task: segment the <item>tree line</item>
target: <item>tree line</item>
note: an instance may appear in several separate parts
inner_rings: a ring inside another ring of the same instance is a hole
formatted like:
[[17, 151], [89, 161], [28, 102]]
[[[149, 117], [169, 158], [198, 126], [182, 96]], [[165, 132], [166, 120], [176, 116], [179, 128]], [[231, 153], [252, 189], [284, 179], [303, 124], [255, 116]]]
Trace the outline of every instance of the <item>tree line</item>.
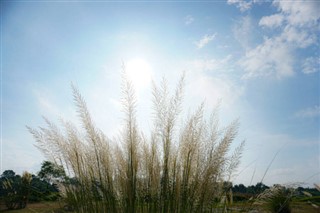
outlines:
[[305, 187], [299, 186], [293, 187], [295, 186], [287, 186], [287, 187], [279, 185], [280, 184], [275, 184], [272, 186], [265, 185], [264, 183], [260, 182], [259, 181], [256, 185], [252, 185], [246, 186], [243, 184], [239, 184], [232, 186], [233, 198], [234, 201], [244, 201], [248, 200], [253, 197], [256, 197], [261, 194], [273, 187], [280, 187], [280, 186], [286, 189], [290, 188], [290, 189], [294, 190], [294, 195], [297, 197], [303, 197], [307, 194], [314, 196], [320, 196], [320, 192], [319, 189], [315, 188]]
[[[75, 186], [79, 183], [75, 177], [71, 178], [66, 175], [64, 168], [50, 161], [43, 161], [40, 171], [35, 174], [25, 172], [21, 175], [17, 174], [12, 170], [5, 170], [0, 177], [0, 198], [5, 204], [8, 209], [18, 209], [25, 208], [28, 202], [57, 201], [61, 196], [61, 187], [59, 190], [59, 184], [66, 184]], [[251, 198], [262, 194], [271, 187], [264, 184], [265, 183], [260, 182], [255, 185], [246, 186], [243, 184], [238, 184], [234, 185], [226, 182], [225, 185], [230, 187], [233, 194], [233, 201], [239, 202], [243, 201], [247, 201]], [[299, 186], [294, 189], [295, 193], [295, 196], [300, 197], [298, 196], [304, 197], [308, 193], [314, 196], [320, 196], [320, 191], [315, 188], [306, 188]], [[92, 193], [96, 194], [97, 198], [99, 195], [99, 181], [96, 182], [96, 187], [91, 189]]]
[[5, 204], [8, 209], [18, 209], [25, 208], [28, 202], [52, 201], [56, 201], [60, 196], [58, 184], [63, 181], [65, 181], [68, 179], [65, 173], [63, 168], [53, 163], [45, 160], [42, 164], [41, 169], [37, 174], [32, 174], [24, 171], [22, 175], [17, 174], [12, 170], [6, 170], [1, 174], [0, 179], [0, 198]]

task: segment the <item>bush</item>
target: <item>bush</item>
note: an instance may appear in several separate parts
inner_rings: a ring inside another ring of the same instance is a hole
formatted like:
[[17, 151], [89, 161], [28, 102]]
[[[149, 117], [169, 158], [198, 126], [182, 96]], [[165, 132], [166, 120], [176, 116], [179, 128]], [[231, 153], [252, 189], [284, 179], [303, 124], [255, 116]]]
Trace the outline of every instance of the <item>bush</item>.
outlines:
[[30, 194], [30, 185], [32, 177], [30, 173], [26, 172], [24, 172], [22, 176], [23, 177], [18, 176], [14, 176], [7, 178], [4, 180], [2, 180], [2, 186], [4, 195], [4, 199], [6, 207], [9, 209], [18, 209], [25, 208], [28, 202], [28, 201]]

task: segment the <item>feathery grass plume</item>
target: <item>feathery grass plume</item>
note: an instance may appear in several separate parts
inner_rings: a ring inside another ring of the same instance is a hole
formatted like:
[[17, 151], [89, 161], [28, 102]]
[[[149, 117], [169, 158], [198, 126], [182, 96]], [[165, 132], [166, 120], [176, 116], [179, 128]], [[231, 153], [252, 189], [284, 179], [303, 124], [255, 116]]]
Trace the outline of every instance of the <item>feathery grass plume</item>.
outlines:
[[21, 208], [25, 208], [26, 207], [29, 200], [29, 197], [31, 192], [31, 188], [32, 174], [26, 171], [24, 171], [21, 177], [21, 187], [20, 191], [21, 197], [20, 206]]
[[[126, 212], [135, 212], [137, 191], [137, 177], [139, 161], [138, 152], [139, 142], [141, 139], [138, 133], [138, 129], [136, 119], [136, 102], [135, 93], [132, 82], [125, 76], [123, 76], [122, 91], [123, 98], [122, 100], [123, 110], [125, 114], [125, 125], [122, 133], [124, 144], [124, 148], [126, 165], [125, 176], [126, 178], [125, 189], [122, 190], [125, 191], [125, 196]], [[123, 64], [123, 72], [125, 72], [125, 68]]]
[[160, 208], [162, 212], [168, 212], [168, 208], [173, 200], [172, 199], [172, 187], [170, 187], [170, 174], [172, 158], [172, 149], [175, 129], [178, 116], [181, 111], [181, 106], [182, 102], [184, 85], [185, 75], [183, 74], [177, 86], [175, 93], [172, 97], [168, 97], [168, 90], [166, 81], [164, 78], [160, 88], [153, 84], [153, 99], [155, 119], [155, 126], [156, 138], [162, 145], [162, 172], [161, 170]]
[[293, 195], [294, 190], [291, 188], [287, 188], [283, 186], [279, 185], [274, 185], [274, 186], [266, 190], [258, 196], [257, 201], [257, 203], [261, 203], [265, 205], [267, 210], [274, 213], [291, 213], [291, 203]]
[[220, 199], [227, 194], [225, 181], [230, 181], [232, 175], [239, 163], [244, 143], [240, 144], [229, 157], [230, 147], [237, 134], [239, 122], [235, 121], [225, 128], [219, 128], [219, 120], [215, 109], [210, 118], [206, 120], [204, 103], [202, 103], [195, 112], [182, 122], [181, 116], [185, 76], [183, 74], [172, 96], [168, 89], [167, 83], [164, 78], [159, 86], [153, 83], [152, 97], [153, 105], [153, 128], [150, 133], [143, 133], [139, 131], [136, 115], [136, 100], [133, 85], [125, 76], [125, 67], [123, 67], [122, 102], [124, 116], [123, 127], [118, 138], [110, 139], [96, 127], [91, 117], [85, 101], [78, 90], [72, 85], [73, 98], [81, 124], [81, 130], [70, 122], [61, 121], [62, 129], [45, 118], [46, 127], [37, 129], [28, 127], [29, 132], [34, 136], [37, 146], [49, 160], [63, 166], [73, 178], [66, 180], [63, 184], [61, 190], [68, 204], [68, 208], [78, 212], [204, 212], [218, 210], [223, 210], [226, 204], [221, 204]]
[[[319, 206], [319, 202], [316, 202], [318, 198], [318, 201], [320, 196], [314, 196], [310, 193], [306, 191], [302, 191], [302, 193], [308, 197], [309, 197], [308, 202], [310, 205], [316, 209], [319, 209], [320, 208]], [[316, 188], [319, 192], [320, 191], [320, 187], [319, 185], [314, 183], [315, 190]]]

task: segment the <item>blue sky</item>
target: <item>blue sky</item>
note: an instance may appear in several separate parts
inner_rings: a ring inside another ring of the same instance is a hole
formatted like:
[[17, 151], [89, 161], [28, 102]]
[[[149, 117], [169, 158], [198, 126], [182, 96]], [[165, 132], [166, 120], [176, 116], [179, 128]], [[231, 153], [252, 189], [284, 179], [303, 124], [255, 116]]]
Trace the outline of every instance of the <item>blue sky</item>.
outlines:
[[74, 83], [85, 97], [93, 118], [101, 129], [110, 137], [116, 135], [121, 124], [122, 116], [119, 105], [120, 95], [121, 67], [124, 61], [137, 90], [139, 124], [144, 130], [151, 126], [150, 115], [151, 79], [159, 82], [162, 76], [166, 77], [170, 85], [175, 85], [184, 70], [186, 74], [186, 93], [184, 109], [186, 114], [204, 100], [209, 110], [220, 103], [221, 125], [226, 124], [239, 117], [241, 125], [236, 144], [245, 139], [246, 145], [236, 182], [248, 184], [260, 181], [274, 155], [280, 151], [263, 181], [268, 184], [304, 182], [309, 185], [320, 182], [320, 145], [319, 128], [320, 124], [319, 39], [320, 5], [319, 1], [275, 1], [229, 0], [227, 1], [185, 2], [179, 1], [154, 2], [140, 1], [77, 1], [1, 1], [1, 87], [2, 91], [1, 108], [2, 117], [1, 134], [1, 172], [7, 169], [12, 169], [18, 173], [27, 170], [33, 172], [37, 172], [44, 157], [34, 146], [34, 140], [26, 129], [26, 125], [35, 127], [43, 125], [42, 115], [57, 122], [59, 117], [77, 122], [76, 113], [73, 106], [70, 82]]

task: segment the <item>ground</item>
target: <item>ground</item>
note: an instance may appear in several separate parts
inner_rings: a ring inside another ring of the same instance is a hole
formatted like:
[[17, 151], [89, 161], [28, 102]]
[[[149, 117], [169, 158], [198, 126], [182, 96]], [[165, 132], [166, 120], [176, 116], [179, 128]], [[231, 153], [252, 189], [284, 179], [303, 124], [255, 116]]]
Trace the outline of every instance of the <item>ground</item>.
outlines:
[[[65, 213], [67, 212], [63, 210], [63, 204], [62, 204], [58, 202], [43, 202], [39, 203], [29, 203], [27, 207], [25, 209], [15, 210], [5, 210], [5, 207], [2, 203], [0, 206], [0, 212], [17, 213]], [[307, 203], [293, 203], [292, 208], [292, 213], [320, 213], [320, 208], [317, 209], [313, 207]], [[256, 207], [249, 208], [249, 207], [250, 206], [237, 203], [229, 210], [232, 210], [228, 212], [242, 212], [263, 213], [268, 213], [264, 211], [263, 212], [262, 208]], [[254, 209], [250, 211], [249, 209]]]
[[4, 205], [0, 205], [0, 212], [17, 213], [61, 213], [66, 211], [63, 211], [62, 204], [58, 202], [42, 202], [40, 203], [29, 203], [25, 209], [15, 210], [4, 210], [6, 209]]

